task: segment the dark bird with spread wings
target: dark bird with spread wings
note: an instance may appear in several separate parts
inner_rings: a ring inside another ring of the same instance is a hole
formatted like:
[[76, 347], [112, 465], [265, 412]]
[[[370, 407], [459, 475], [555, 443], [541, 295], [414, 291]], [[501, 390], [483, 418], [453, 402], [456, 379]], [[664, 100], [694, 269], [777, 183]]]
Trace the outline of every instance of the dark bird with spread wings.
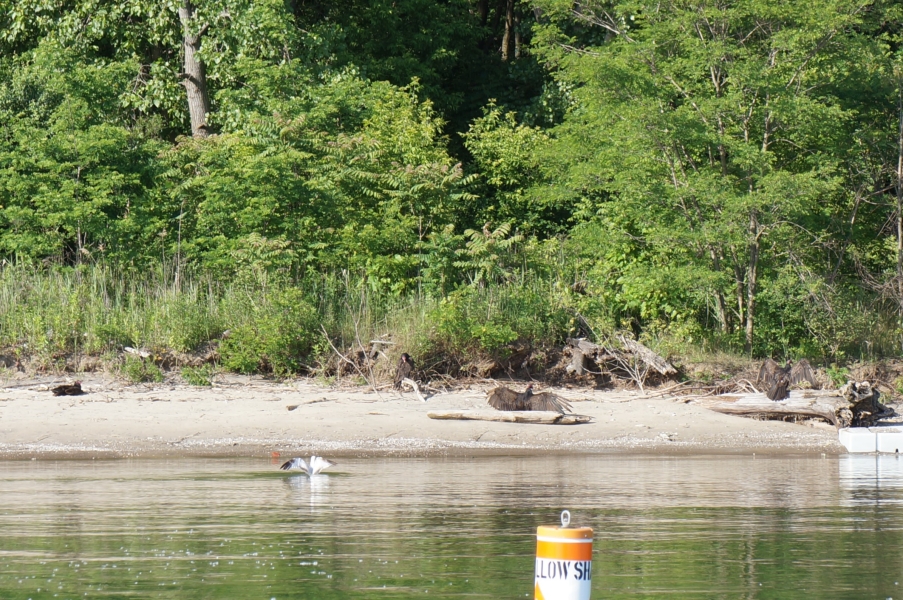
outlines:
[[488, 403], [494, 408], [501, 411], [554, 411], [564, 414], [572, 410], [571, 406], [568, 402], [549, 392], [533, 393], [533, 384], [529, 384], [523, 393], [518, 393], [505, 387], [496, 387], [488, 393]]
[[774, 359], [768, 358], [761, 367], [757, 379], [757, 383], [761, 382], [769, 386], [766, 394], [768, 398], [774, 401], [779, 401], [788, 398], [791, 385], [806, 381], [814, 388], [816, 383], [812, 368], [808, 360], [803, 359], [794, 364], [789, 359], [782, 368]]
[[80, 381], [76, 381], [72, 384], [66, 384], [54, 387], [51, 390], [54, 396], [72, 396], [85, 394], [86, 392], [82, 389]]
[[401, 357], [397, 366], [394, 382], [394, 386], [396, 389], [400, 388], [403, 380], [410, 377], [415, 365], [413, 359], [406, 353], [402, 353]]

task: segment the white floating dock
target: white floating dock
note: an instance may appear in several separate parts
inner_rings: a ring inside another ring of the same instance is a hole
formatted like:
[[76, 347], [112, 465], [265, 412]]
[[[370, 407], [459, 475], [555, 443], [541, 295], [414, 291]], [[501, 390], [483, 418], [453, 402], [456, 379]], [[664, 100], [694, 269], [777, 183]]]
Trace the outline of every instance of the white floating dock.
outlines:
[[903, 450], [903, 426], [877, 426], [866, 428], [849, 428], [841, 429], [838, 434], [840, 443], [851, 453], [891, 453], [900, 454]]

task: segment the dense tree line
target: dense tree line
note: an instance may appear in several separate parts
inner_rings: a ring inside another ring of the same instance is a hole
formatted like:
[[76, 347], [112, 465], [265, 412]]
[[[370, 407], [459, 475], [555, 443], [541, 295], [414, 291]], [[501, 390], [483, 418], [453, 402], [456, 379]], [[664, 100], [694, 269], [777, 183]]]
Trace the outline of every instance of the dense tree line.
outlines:
[[525, 310], [541, 313], [550, 337], [632, 328], [637, 334], [759, 354], [799, 353], [833, 358], [873, 351], [899, 354], [903, 340], [903, 60], [900, 55], [902, 3], [888, 0], [662, 0], [335, 0], [0, 0], [0, 255], [6, 264], [44, 269], [112, 269], [125, 278], [162, 268], [170, 280], [203, 273], [240, 286], [304, 286], [317, 277], [346, 273], [376, 294], [400, 298], [432, 298], [445, 308], [433, 322], [492, 349], [536, 333], [535, 327], [478, 318], [492, 288]]

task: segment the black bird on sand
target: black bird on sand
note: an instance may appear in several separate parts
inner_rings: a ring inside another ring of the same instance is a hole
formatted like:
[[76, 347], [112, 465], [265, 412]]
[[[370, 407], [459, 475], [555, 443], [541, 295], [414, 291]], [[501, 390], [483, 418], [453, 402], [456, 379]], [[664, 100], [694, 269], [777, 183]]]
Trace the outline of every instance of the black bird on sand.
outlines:
[[794, 364], [788, 360], [783, 368], [773, 359], [767, 358], [761, 367], [756, 381], [766, 383], [769, 387], [766, 393], [767, 397], [774, 401], [784, 400], [790, 396], [789, 389], [791, 385], [806, 381], [814, 388], [816, 383], [810, 363], [805, 358]]
[[409, 378], [412, 372], [415, 367], [413, 359], [406, 353], [402, 353], [401, 357], [398, 364], [394, 381], [394, 388], [399, 389], [404, 378]]
[[72, 396], [85, 394], [86, 392], [82, 389], [80, 381], [76, 381], [72, 384], [66, 384], [54, 387], [51, 390], [54, 396]]
[[488, 393], [488, 402], [493, 408], [503, 411], [554, 411], [564, 414], [572, 410], [569, 403], [557, 396], [549, 392], [544, 392], [536, 394], [533, 391], [533, 385], [529, 384], [524, 392], [518, 393], [503, 386], [495, 388]]

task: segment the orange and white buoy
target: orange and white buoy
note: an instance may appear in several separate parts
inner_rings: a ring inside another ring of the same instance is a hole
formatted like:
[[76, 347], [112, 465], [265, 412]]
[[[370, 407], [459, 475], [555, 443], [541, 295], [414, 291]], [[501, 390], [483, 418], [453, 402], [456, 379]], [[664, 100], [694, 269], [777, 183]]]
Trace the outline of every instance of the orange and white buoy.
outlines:
[[535, 571], [534, 600], [590, 600], [591, 586], [593, 529], [586, 527], [570, 527], [570, 514], [566, 509], [561, 516], [561, 526], [538, 526], [537, 531], [537, 543]]

